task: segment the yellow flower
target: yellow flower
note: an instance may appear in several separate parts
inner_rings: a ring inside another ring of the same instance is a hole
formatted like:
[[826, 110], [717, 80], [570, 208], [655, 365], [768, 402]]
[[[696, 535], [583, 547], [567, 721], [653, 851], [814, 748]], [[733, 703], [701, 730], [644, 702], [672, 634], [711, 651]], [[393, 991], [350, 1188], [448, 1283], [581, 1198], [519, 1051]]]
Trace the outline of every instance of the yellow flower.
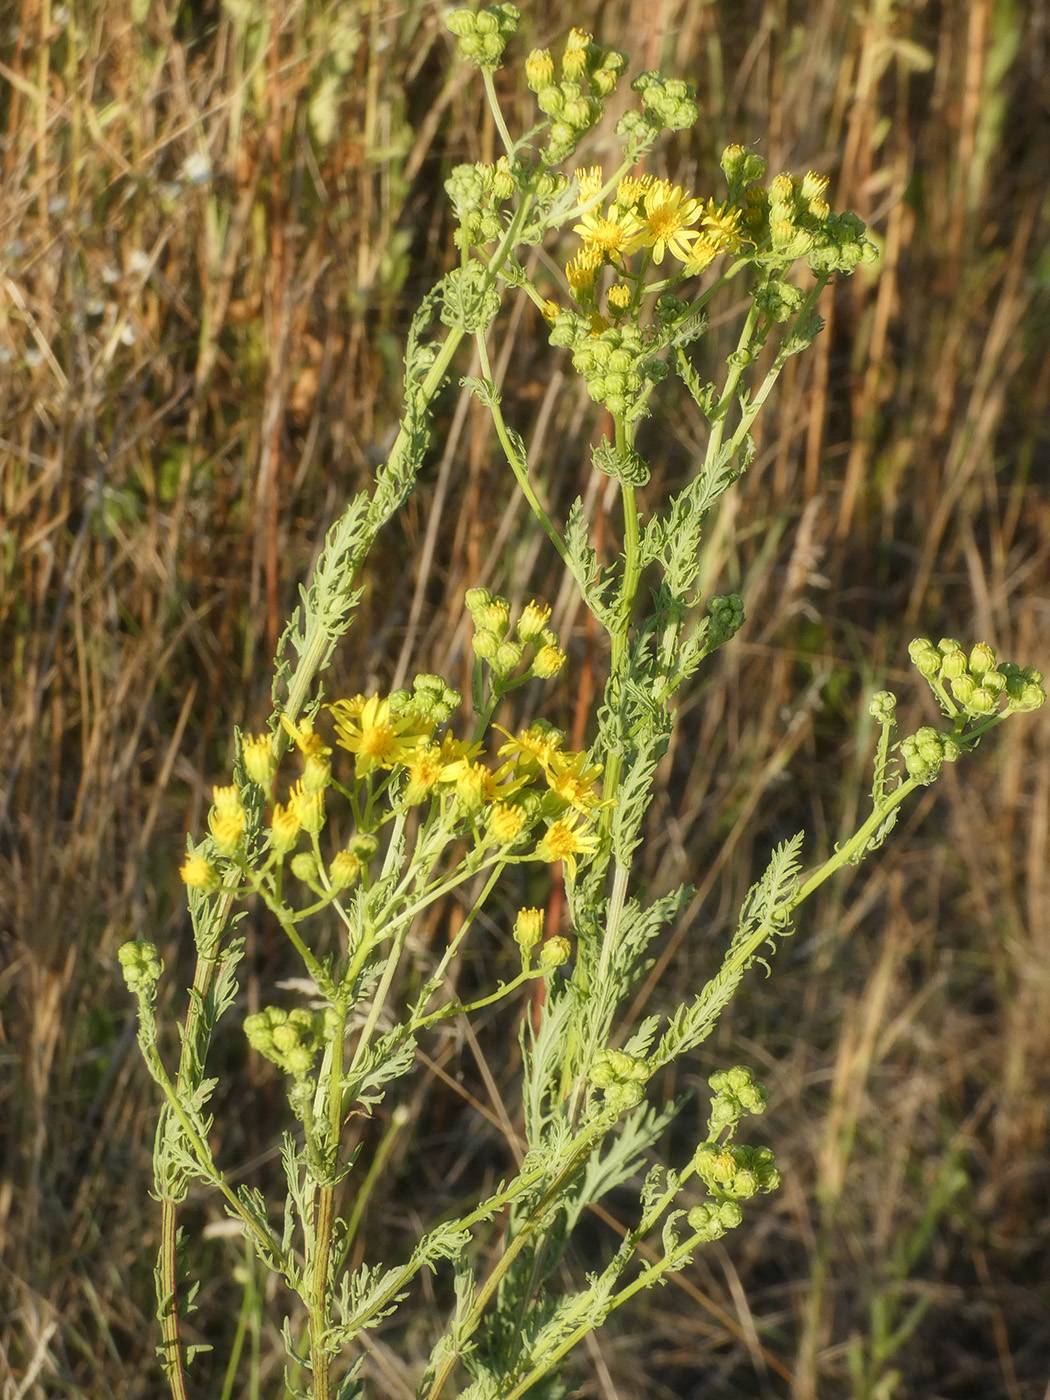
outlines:
[[597, 273], [602, 264], [602, 255], [598, 252], [586, 246], [566, 265], [566, 277], [573, 295], [577, 296], [593, 287]]
[[416, 721], [412, 717], [397, 715], [392, 711], [389, 700], [374, 696], [367, 698], [358, 696], [348, 701], [338, 701], [328, 707], [333, 715], [339, 745], [355, 755], [355, 773], [360, 778], [377, 769], [392, 769], [395, 764], [406, 762], [420, 752], [428, 740], [427, 734], [419, 732]]
[[441, 783], [455, 782], [460, 763], [473, 759], [481, 750], [481, 744], [468, 745], [453, 738], [452, 734], [446, 733], [443, 737], [440, 745], [432, 743], [411, 757], [406, 764], [406, 783], [403, 796], [408, 805], [418, 805]]
[[301, 779], [290, 791], [288, 804], [302, 828], [309, 833], [316, 834], [323, 828], [325, 819], [323, 791], [308, 791]]
[[216, 889], [219, 883], [217, 874], [208, 860], [200, 855], [187, 857], [180, 869], [180, 876], [187, 887], [211, 890]]
[[694, 239], [691, 246], [690, 255], [683, 265], [683, 274], [688, 277], [699, 275], [710, 265], [722, 250], [718, 245], [710, 241], [706, 236], [701, 234]]
[[258, 735], [245, 735], [242, 739], [242, 759], [249, 778], [259, 786], [267, 786], [274, 776], [277, 765], [273, 754], [271, 734], [267, 733]]
[[513, 933], [514, 938], [525, 953], [531, 950], [543, 937], [545, 918], [545, 912], [537, 907], [523, 908], [519, 909], [515, 922]]
[[240, 843], [246, 822], [246, 816], [237, 788], [231, 785], [226, 787], [214, 786], [213, 791], [214, 805], [209, 815], [209, 824], [215, 844], [223, 855], [233, 855]]
[[584, 204], [597, 197], [601, 192], [604, 182], [602, 167], [592, 167], [589, 171], [581, 168], [574, 171], [574, 175], [578, 183], [580, 193], [579, 204]]
[[633, 211], [643, 198], [646, 192], [654, 183], [652, 175], [626, 176], [621, 179], [617, 187], [616, 206], [623, 211]]
[[623, 283], [618, 283], [610, 288], [607, 297], [607, 302], [610, 310], [615, 313], [623, 312], [629, 307], [631, 299], [631, 291], [629, 286]]
[[580, 235], [587, 250], [618, 264], [623, 255], [633, 252], [642, 242], [642, 232], [634, 215], [625, 214], [618, 218], [607, 217], [595, 209], [582, 214], [580, 223], [573, 226], [573, 231]]
[[329, 756], [332, 752], [331, 748], [325, 745], [321, 736], [314, 731], [312, 721], [308, 718], [301, 719], [297, 725], [281, 714], [280, 721], [282, 726], [304, 756], [316, 755]]
[[518, 638], [525, 642], [532, 641], [541, 636], [551, 617], [551, 607], [546, 604], [540, 604], [535, 600], [531, 600], [522, 611], [515, 628]]
[[547, 643], [538, 651], [533, 661], [532, 668], [533, 674], [542, 679], [552, 678], [563, 666], [567, 660], [566, 653], [556, 644]]
[[594, 833], [575, 830], [575, 824], [578, 819], [575, 812], [571, 817], [560, 819], [549, 826], [546, 834], [537, 846], [534, 854], [536, 858], [548, 863], [562, 861], [569, 879], [574, 880], [577, 872], [576, 855], [594, 854], [598, 847], [598, 838]]
[[734, 251], [740, 246], [740, 236], [741, 210], [737, 207], [726, 204], [716, 205], [712, 198], [708, 203], [701, 222], [708, 240], [721, 250]]
[[490, 808], [488, 816], [488, 829], [493, 839], [499, 844], [503, 845], [514, 841], [521, 832], [525, 824], [526, 817], [524, 811], [519, 807], [502, 802], [497, 802]]
[[550, 768], [565, 738], [558, 730], [535, 724], [520, 732], [516, 739], [499, 725], [492, 726], [506, 735], [509, 742], [501, 746], [498, 751], [499, 757], [507, 756], [513, 758], [519, 771], [535, 775], [542, 767], [545, 771]]
[[700, 218], [704, 208], [703, 201], [696, 198], [686, 198], [681, 186], [672, 186], [668, 180], [656, 181], [644, 194], [642, 224], [635, 246], [652, 247], [654, 264], [660, 265], [667, 250], [684, 262], [690, 255], [688, 237], [692, 232], [690, 227]]
[[301, 829], [301, 823], [298, 815], [290, 801], [286, 806], [279, 803], [275, 805], [271, 819], [271, 844], [278, 853], [283, 854], [296, 845]]
[[550, 789], [569, 806], [585, 816], [604, 805], [594, 790], [594, 784], [602, 772], [601, 764], [588, 767], [586, 753], [576, 753], [571, 756], [559, 753], [546, 771], [547, 782]]

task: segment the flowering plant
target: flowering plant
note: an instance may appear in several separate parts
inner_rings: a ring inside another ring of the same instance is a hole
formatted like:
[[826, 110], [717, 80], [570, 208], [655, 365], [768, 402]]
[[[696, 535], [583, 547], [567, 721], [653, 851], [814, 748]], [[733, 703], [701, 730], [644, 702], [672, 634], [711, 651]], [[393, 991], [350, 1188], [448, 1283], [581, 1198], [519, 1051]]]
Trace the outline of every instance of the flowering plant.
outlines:
[[[880, 731], [869, 815], [829, 859], [803, 875], [801, 833], [779, 846], [748, 896], [717, 975], [669, 1016], [626, 1019], [650, 947], [686, 908], [687, 887], [648, 901], [631, 874], [680, 689], [745, 620], [740, 596], [700, 596], [698, 551], [707, 514], [753, 460], [752, 425], [788, 358], [806, 349], [822, 326], [815, 306], [826, 284], [876, 256], [856, 215], [831, 212], [822, 175], [766, 177], [763, 159], [739, 145], [723, 152], [724, 191], [700, 197], [640, 169], [663, 128], [686, 129], [698, 119], [690, 87], [646, 72], [631, 84], [640, 104], [618, 121], [619, 166], [561, 169], [601, 118], [628, 60], [574, 29], [560, 57], [532, 52], [525, 73], [544, 119], [519, 142], [506, 129], [491, 77], [519, 20], [511, 3], [448, 16], [462, 53], [479, 67], [505, 151], [495, 163], [458, 166], [445, 185], [456, 215], [459, 264], [423, 302], [408, 338], [402, 428], [372, 492], [356, 496], [335, 526], [277, 652], [269, 731], [240, 737], [232, 782], [215, 787], [207, 837], [191, 845], [182, 868], [198, 957], [175, 1074], [160, 1055], [155, 1009], [161, 959], [145, 939], [124, 945], [120, 961], [139, 1004], [141, 1049], [164, 1098], [154, 1158], [162, 1227], [157, 1276], [163, 1359], [173, 1396], [184, 1397], [191, 1350], [182, 1342], [177, 1212], [194, 1180], [218, 1192], [257, 1257], [298, 1301], [284, 1322], [288, 1395], [362, 1395], [362, 1337], [399, 1308], [425, 1269], [450, 1273], [455, 1297], [417, 1382], [418, 1396], [516, 1399], [529, 1393], [568, 1394], [561, 1360], [613, 1311], [742, 1222], [745, 1202], [780, 1182], [773, 1150], [734, 1141], [742, 1118], [763, 1112], [767, 1092], [744, 1065], [713, 1075], [706, 1136], [676, 1165], [659, 1161], [640, 1175], [681, 1105], [654, 1106], [645, 1093], [655, 1074], [702, 1044], [753, 962], [793, 931], [797, 909], [832, 872], [882, 844], [904, 800], [1010, 714], [1044, 702], [1041, 675], [950, 639], [915, 642], [911, 658], [941, 704], [946, 724], [895, 740], [894, 696], [880, 691], [870, 706]], [[547, 605], [532, 601], [512, 622], [510, 603], [479, 586], [468, 591], [475, 668], [468, 702], [440, 675], [418, 674], [409, 688], [324, 702], [318, 683], [359, 601], [358, 578], [376, 534], [411, 492], [429, 441], [432, 403], [463, 340], [474, 342], [481, 375], [465, 382], [489, 412], [509, 468], [609, 644], [609, 672], [589, 748], [577, 751], [541, 717], [511, 732], [497, 723], [518, 687], [555, 676], [568, 662]], [[456, 1217], [428, 1223], [407, 1260], [348, 1267], [361, 1212], [339, 1213], [364, 1170], [345, 1138], [351, 1115], [383, 1116], [433, 1027], [500, 1001], [517, 1008], [527, 985], [542, 989], [520, 1016], [522, 1126], [505, 1179]], [[559, 526], [538, 497], [523, 440], [504, 419], [488, 345], [506, 293], [529, 296], [612, 426], [592, 464], [617, 483], [622, 511], [621, 555], [604, 566], [591, 542], [581, 500]], [[301, 961], [308, 992], [301, 1005], [254, 1010], [242, 1022], [249, 1046], [283, 1075], [295, 1127], [282, 1143], [288, 1199], [277, 1222], [266, 1199], [217, 1164], [210, 1141], [208, 1052], [215, 1025], [238, 1002], [239, 906], [251, 900], [266, 908]], [[564, 878], [568, 923], [547, 929], [544, 909], [523, 906], [504, 924], [517, 949], [515, 973], [475, 997], [459, 995], [457, 967], [515, 867], [554, 867]], [[642, 513], [636, 495], [650, 475], [635, 438], [660, 383], [675, 375], [707, 427], [704, 457], [678, 494]], [[630, 1182], [637, 1215], [620, 1248], [579, 1283], [560, 1272], [584, 1210]], [[720, 382], [703, 382], [690, 356], [713, 296], [738, 279], [748, 307]], [[413, 932], [428, 908], [461, 890], [469, 912], [420, 979], [404, 972]], [[575, 238], [560, 292], [534, 284], [521, 255], [567, 228]], [[282, 765], [294, 746], [300, 771], [288, 786]]]

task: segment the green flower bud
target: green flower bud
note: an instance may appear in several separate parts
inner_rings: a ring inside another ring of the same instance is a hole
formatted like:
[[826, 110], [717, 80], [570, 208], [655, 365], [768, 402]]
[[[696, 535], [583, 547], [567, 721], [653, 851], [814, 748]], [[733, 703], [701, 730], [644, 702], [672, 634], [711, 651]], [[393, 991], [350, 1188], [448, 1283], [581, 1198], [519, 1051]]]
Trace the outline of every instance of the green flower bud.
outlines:
[[725, 1201], [720, 1204], [717, 1210], [718, 1221], [724, 1231], [728, 1231], [736, 1228], [742, 1223], [743, 1213], [736, 1201]]
[[997, 696], [988, 688], [982, 685], [975, 688], [966, 706], [968, 714], [976, 716], [986, 716], [995, 710], [997, 702]]
[[501, 676], [507, 676], [516, 669], [523, 659], [523, 647], [521, 643], [508, 640], [504, 640], [500, 643], [492, 662], [494, 670]]
[[966, 673], [968, 664], [966, 656], [961, 647], [950, 641], [940, 643], [942, 659], [942, 673], [945, 679], [951, 681]]
[[349, 851], [366, 865], [377, 853], [379, 845], [378, 838], [371, 834], [356, 834], [348, 844]]
[[897, 701], [895, 695], [891, 692], [883, 690], [876, 693], [872, 698], [869, 704], [869, 714], [880, 724], [892, 723], [894, 719], [894, 712]]
[[158, 956], [156, 946], [147, 940], [133, 940], [122, 945], [118, 950], [118, 957], [125, 982], [130, 992], [137, 996], [149, 996], [162, 974], [163, 965]]
[[916, 638], [909, 645], [909, 653], [911, 660], [922, 676], [930, 679], [936, 676], [940, 669], [942, 657], [940, 652], [927, 638]]
[[720, 1217], [720, 1207], [706, 1204], [693, 1207], [687, 1214], [687, 1223], [703, 1242], [710, 1243], [722, 1237], [727, 1231]]
[[291, 859], [290, 866], [292, 872], [295, 877], [305, 883], [312, 883], [316, 880], [318, 867], [316, 858], [311, 852], [299, 852]]
[[978, 643], [972, 648], [969, 659], [969, 667], [972, 674], [977, 677], [981, 677], [987, 672], [992, 671], [996, 665], [996, 657], [994, 649], [986, 643]]
[[568, 939], [562, 936], [553, 936], [545, 941], [541, 946], [538, 959], [538, 968], [545, 973], [551, 971], [567, 962], [571, 955], [571, 945]]
[[967, 707], [977, 689], [977, 682], [970, 674], [964, 674], [954, 678], [950, 682], [950, 689], [953, 696], [963, 707]]
[[351, 886], [360, 876], [363, 864], [359, 857], [348, 850], [338, 852], [332, 860], [329, 869], [329, 880], [333, 890], [339, 892]]
[[491, 660], [497, 655], [501, 645], [500, 638], [493, 632], [486, 630], [478, 630], [471, 641], [475, 655], [480, 659]]

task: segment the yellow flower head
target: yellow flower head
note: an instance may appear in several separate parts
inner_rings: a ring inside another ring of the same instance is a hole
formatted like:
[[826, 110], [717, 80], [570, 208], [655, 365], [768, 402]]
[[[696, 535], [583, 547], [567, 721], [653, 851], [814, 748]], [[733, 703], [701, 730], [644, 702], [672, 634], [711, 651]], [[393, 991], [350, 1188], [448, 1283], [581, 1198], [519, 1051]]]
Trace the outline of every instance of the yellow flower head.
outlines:
[[295, 743], [301, 753], [305, 756], [315, 754], [326, 756], [331, 754], [331, 748], [325, 745], [321, 736], [314, 731], [312, 721], [308, 718], [301, 719], [296, 725], [284, 715], [280, 715], [280, 721], [282, 726]]
[[279, 803], [275, 805], [271, 819], [271, 844], [278, 853], [283, 854], [293, 848], [297, 842], [302, 828], [298, 814], [291, 803], [284, 805]]
[[592, 167], [589, 171], [581, 168], [575, 170], [574, 175], [578, 183], [580, 193], [579, 204], [585, 204], [596, 198], [601, 192], [604, 182], [603, 171], [601, 167]]
[[271, 734], [267, 733], [258, 735], [245, 735], [242, 739], [242, 759], [249, 778], [259, 786], [267, 786], [273, 778], [276, 770], [276, 761], [273, 754]]
[[702, 234], [694, 239], [691, 245], [689, 258], [685, 262], [683, 266], [683, 274], [688, 277], [699, 275], [718, 257], [722, 249]]
[[200, 855], [195, 855], [187, 857], [180, 869], [180, 876], [187, 887], [208, 890], [212, 890], [218, 887], [219, 881], [216, 871], [207, 859]]
[[566, 277], [573, 295], [578, 296], [593, 288], [597, 274], [602, 264], [602, 254], [585, 245], [566, 266]]
[[288, 804], [303, 830], [316, 835], [324, 826], [325, 816], [323, 791], [308, 791], [301, 779], [290, 791]]
[[498, 725], [493, 726], [506, 735], [509, 742], [501, 746], [498, 752], [501, 757], [507, 756], [514, 760], [519, 772], [534, 775], [542, 769], [546, 772], [552, 765], [565, 737], [557, 730], [536, 724], [520, 732], [516, 739]]
[[548, 863], [563, 862], [568, 879], [574, 880], [577, 872], [576, 855], [593, 854], [598, 849], [598, 839], [595, 834], [574, 829], [578, 817], [574, 813], [571, 817], [560, 819], [549, 826], [546, 834], [537, 846], [534, 854], [536, 858]]
[[602, 214], [598, 209], [593, 209], [581, 215], [581, 221], [572, 228], [582, 238], [586, 251], [598, 255], [599, 261], [606, 259], [618, 264], [623, 256], [632, 252], [640, 245], [642, 238], [639, 222], [634, 215], [627, 213], [613, 217]]
[[643, 175], [641, 176], [626, 176], [621, 179], [617, 187], [616, 206], [624, 212], [635, 210], [654, 181], [652, 176]]
[[355, 755], [355, 774], [360, 778], [377, 769], [390, 769], [416, 755], [428, 743], [428, 734], [420, 732], [414, 717], [397, 715], [392, 710], [388, 699], [372, 696], [367, 699], [358, 696], [348, 701], [339, 701], [328, 707], [333, 715], [339, 745]]
[[734, 251], [739, 247], [742, 212], [738, 207], [726, 204], [716, 205], [713, 199], [708, 201], [701, 223], [707, 239], [721, 250]]
[[550, 789], [569, 806], [585, 816], [604, 805], [594, 790], [594, 784], [601, 774], [601, 765], [587, 766], [587, 756], [583, 753], [576, 753], [571, 756], [559, 753], [546, 773], [547, 782]]
[[609, 289], [607, 299], [609, 309], [615, 313], [622, 313], [628, 309], [631, 299], [631, 289], [626, 283], [618, 283]]
[[533, 948], [543, 937], [545, 918], [545, 912], [538, 907], [520, 908], [516, 917], [513, 933], [515, 940], [525, 953]]
[[670, 252], [684, 262], [690, 255], [689, 237], [692, 232], [691, 226], [700, 218], [704, 208], [703, 201], [692, 197], [686, 198], [681, 186], [672, 186], [668, 180], [658, 180], [644, 193], [642, 225], [637, 244], [653, 249], [653, 263], [660, 266], [666, 251]]
[[217, 848], [223, 855], [232, 855], [240, 844], [246, 822], [246, 816], [237, 787], [231, 785], [226, 787], [214, 786], [213, 791], [214, 805], [209, 815], [209, 826]]
[[515, 628], [518, 638], [524, 642], [532, 641], [541, 636], [551, 617], [551, 606], [531, 600], [522, 611]]
[[502, 845], [512, 842], [519, 836], [525, 824], [526, 814], [520, 807], [497, 801], [490, 809], [488, 816], [488, 829], [494, 841]]

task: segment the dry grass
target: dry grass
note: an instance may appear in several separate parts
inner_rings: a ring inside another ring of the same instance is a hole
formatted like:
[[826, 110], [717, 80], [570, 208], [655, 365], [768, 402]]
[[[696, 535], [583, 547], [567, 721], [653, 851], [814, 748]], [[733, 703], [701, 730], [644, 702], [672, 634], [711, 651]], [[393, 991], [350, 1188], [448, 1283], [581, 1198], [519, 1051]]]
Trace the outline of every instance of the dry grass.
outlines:
[[[3, 1176], [0, 1186], [0, 1383], [6, 1396], [154, 1396], [149, 1180], [152, 1104], [114, 954], [124, 937], [148, 933], [180, 973], [187, 931], [175, 871], [185, 828], [200, 829], [207, 784], [225, 772], [233, 724], [258, 724], [268, 710], [268, 657], [324, 529], [383, 452], [397, 414], [397, 356], [413, 303], [451, 258], [439, 184], [452, 163], [491, 155], [494, 134], [431, 0], [247, 8], [81, 0], [67, 26], [47, 0], [26, 0], [0, 38], [3, 177], [0, 181], [0, 890]], [[714, 587], [745, 592], [751, 622], [686, 704], [646, 856], [652, 885], [697, 884], [693, 916], [668, 945], [647, 994], [658, 1005], [711, 970], [730, 917], [771, 841], [805, 825], [816, 851], [847, 831], [865, 791], [864, 693], [875, 682], [899, 689], [903, 723], [927, 722], [930, 709], [902, 665], [914, 633], [988, 639], [1009, 657], [1050, 668], [1050, 399], [1045, 1], [869, 4], [588, 0], [572, 18], [633, 52], [635, 68], [662, 64], [698, 81], [702, 121], [663, 157], [677, 178], [707, 193], [725, 140], [755, 143], [775, 168], [831, 172], [835, 206], [856, 208], [885, 244], [881, 274], [826, 298], [827, 331], [780, 385], [752, 471], [710, 532], [704, 569]], [[736, 1235], [604, 1340], [581, 1393], [613, 1397], [1044, 1397], [1050, 1366], [1047, 1190], [1050, 1011], [1050, 717], [1018, 721], [915, 806], [878, 863], [826, 890], [767, 982], [756, 980], [697, 1067], [747, 1057], [768, 1080], [775, 1106], [761, 1128], [785, 1165], [785, 1185]], [[354, 691], [419, 669], [462, 669], [461, 592], [471, 582], [559, 598], [551, 557], [506, 499], [482, 417], [448, 396], [448, 450], [384, 543], [332, 685]], [[415, 1227], [402, 1202], [436, 1211], [506, 1159], [498, 1125], [514, 1071], [484, 1022], [476, 1038], [440, 1042], [368, 1211], [369, 1251], [403, 1250]], [[530, 313], [516, 308], [505, 327], [506, 409], [533, 448], [555, 510], [597, 487], [582, 466], [594, 424]], [[194, 1257], [206, 1277], [196, 1324], [224, 1353], [243, 1303], [228, 1279], [235, 1245], [214, 1232]], [[573, 638], [573, 693], [560, 696], [562, 722], [580, 729], [603, 663], [566, 594], [558, 621]], [[413, 1332], [374, 1341], [375, 1393], [406, 1395], [427, 1324], [422, 1307]], [[247, 1117], [238, 1100], [219, 1107], [227, 1159], [252, 1159], [277, 1098], [265, 1078]], [[655, 429], [662, 488], [689, 470], [694, 424], [672, 401]], [[341, 43], [349, 59], [330, 140], [311, 139], [306, 121]], [[244, 1308], [264, 1389], [277, 1394], [270, 1299]], [[278, 948], [264, 923], [251, 928], [249, 1002], [282, 973]], [[528, 6], [519, 52], [560, 32], [555, 6]], [[499, 81], [521, 130], [529, 111], [515, 70]], [[209, 183], [174, 185], [190, 157], [211, 166]], [[203, 1200], [187, 1212], [191, 1229], [214, 1219]], [[236, 1033], [219, 1050], [240, 1067]]]

